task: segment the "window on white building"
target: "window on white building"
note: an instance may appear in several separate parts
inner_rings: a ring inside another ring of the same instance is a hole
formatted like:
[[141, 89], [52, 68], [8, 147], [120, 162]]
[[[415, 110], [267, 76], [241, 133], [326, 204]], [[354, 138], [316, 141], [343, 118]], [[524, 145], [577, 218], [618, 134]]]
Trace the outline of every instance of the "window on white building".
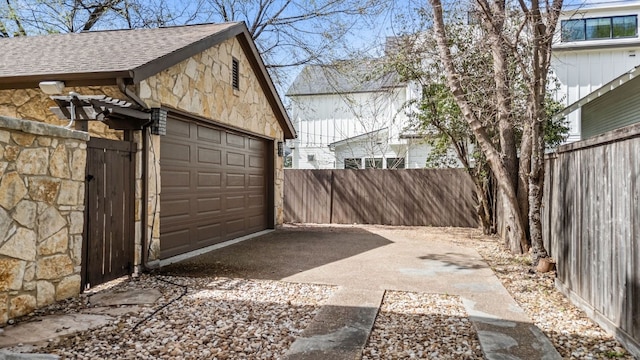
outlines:
[[381, 158], [366, 158], [365, 161], [365, 168], [368, 169], [382, 169], [383, 165], [383, 159]]
[[405, 167], [405, 159], [403, 158], [386, 158], [386, 168], [389, 169], [404, 169]]
[[563, 42], [610, 39], [638, 37], [637, 24], [637, 15], [629, 15], [627, 16], [620, 16], [592, 18], [564, 20], [561, 23], [561, 38]]
[[361, 167], [361, 159], [359, 158], [345, 158], [344, 161], [344, 169], [360, 169]]

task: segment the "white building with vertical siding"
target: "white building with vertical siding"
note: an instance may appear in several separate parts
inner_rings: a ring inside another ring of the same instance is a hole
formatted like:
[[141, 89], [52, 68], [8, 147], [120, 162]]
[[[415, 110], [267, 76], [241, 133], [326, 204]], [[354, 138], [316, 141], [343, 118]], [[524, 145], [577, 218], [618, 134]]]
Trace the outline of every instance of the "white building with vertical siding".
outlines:
[[325, 66], [319, 65], [309, 65], [303, 69], [287, 92], [291, 107], [291, 117], [299, 137], [288, 142], [291, 152], [293, 168], [300, 169], [386, 168], [425, 168], [429, 147], [419, 138], [411, 135], [409, 120], [404, 107], [408, 101], [419, 96], [421, 90], [413, 84], [401, 81], [395, 72], [385, 71], [380, 60], [362, 60], [358, 61], [344, 61]]
[[[614, 79], [640, 65], [640, 39], [638, 35], [638, 16], [640, 12], [640, 1], [622, 1], [577, 7], [564, 10], [559, 20], [559, 27], [553, 47], [552, 56], [552, 77], [557, 81], [558, 89], [555, 94], [555, 99], [562, 102], [567, 107], [577, 102]], [[590, 136], [582, 131], [580, 106], [566, 116], [570, 126], [569, 143]]]

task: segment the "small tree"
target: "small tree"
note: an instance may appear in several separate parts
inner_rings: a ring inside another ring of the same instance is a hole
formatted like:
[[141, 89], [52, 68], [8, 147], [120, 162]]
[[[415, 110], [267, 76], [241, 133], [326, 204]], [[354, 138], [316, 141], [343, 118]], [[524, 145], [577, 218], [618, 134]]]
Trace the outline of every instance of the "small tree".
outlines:
[[[476, 0], [474, 9], [478, 12], [479, 25], [488, 41], [487, 53], [491, 54], [492, 74], [495, 86], [496, 118], [499, 142], [495, 145], [490, 134], [491, 129], [479, 119], [473, 108], [473, 95], [464, 88], [465, 79], [455, 65], [450, 35], [445, 24], [445, 18], [441, 0], [430, 0], [433, 17], [433, 26], [439, 54], [447, 76], [447, 82], [481, 150], [486, 157], [505, 200], [505, 230], [503, 235], [509, 248], [514, 252], [520, 253], [526, 251], [532, 244], [534, 263], [547, 255], [542, 242], [542, 227], [540, 217], [544, 168], [543, 160], [545, 148], [544, 131], [546, 115], [545, 108], [551, 45], [563, 0], [558, 0], [542, 5], [536, 0], [527, 3], [520, 1], [514, 5], [503, 0], [491, 2], [484, 0]], [[510, 91], [517, 80], [521, 85], [526, 98], [514, 98]], [[522, 124], [522, 136], [518, 160], [516, 148], [516, 129], [518, 123]], [[525, 104], [526, 112], [522, 118], [517, 118], [514, 109], [520, 103]]]

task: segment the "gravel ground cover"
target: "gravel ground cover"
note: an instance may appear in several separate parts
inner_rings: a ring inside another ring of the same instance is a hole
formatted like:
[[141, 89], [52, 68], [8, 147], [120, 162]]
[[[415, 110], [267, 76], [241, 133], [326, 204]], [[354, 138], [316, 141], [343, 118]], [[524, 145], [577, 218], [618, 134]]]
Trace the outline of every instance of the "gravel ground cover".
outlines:
[[379, 359], [484, 359], [476, 331], [469, 319], [458, 296], [391, 291], [387, 291], [384, 298], [372, 332], [363, 353], [362, 360]]
[[621, 344], [587, 317], [585, 313], [576, 307], [556, 289], [554, 284], [555, 272], [541, 273], [531, 272], [531, 261], [529, 255], [514, 255], [504, 250], [498, 239], [472, 234], [471, 238], [477, 250], [491, 267], [505, 287], [540, 329], [547, 335], [562, 357], [568, 359], [636, 359], [624, 349]]
[[[305, 328], [334, 289], [330, 286], [220, 277], [199, 278], [143, 275], [139, 279], [104, 284], [77, 298], [61, 302], [37, 311], [32, 315], [75, 313], [91, 307], [91, 293], [111, 288], [115, 290], [156, 288], [163, 294], [155, 305], [143, 307], [136, 313], [116, 317], [114, 322], [100, 329], [76, 334], [35, 351], [58, 354], [68, 359], [278, 359], [285, 353], [296, 336]], [[484, 236], [477, 230], [453, 228], [400, 227], [386, 228], [390, 231], [400, 231], [407, 237], [426, 240], [435, 239], [475, 247], [514, 298], [547, 336], [565, 359], [635, 359], [621, 345], [558, 292], [554, 285], [555, 273], [531, 273], [530, 256], [516, 256], [505, 251], [497, 238]], [[362, 359], [399, 359], [422, 358], [483, 359], [477, 336], [458, 298], [454, 296], [387, 291]], [[163, 279], [186, 286], [186, 295], [182, 296], [185, 287], [167, 283]], [[166, 303], [167, 307], [152, 315]], [[30, 321], [30, 316], [19, 321]]]
[[[66, 359], [275, 359], [281, 357], [290, 346], [294, 339], [308, 324], [324, 301], [331, 295], [334, 288], [327, 286], [258, 280], [215, 278], [158, 277], [143, 275], [139, 280], [125, 281], [113, 286], [116, 291], [152, 288], [160, 290], [163, 295], [154, 306], [145, 307], [138, 313], [120, 316], [109, 325], [99, 329], [79, 333], [52, 343], [36, 352], [57, 354]], [[42, 310], [37, 314], [78, 312], [90, 306], [90, 296], [84, 295], [80, 298], [60, 303]], [[169, 304], [155, 314], [151, 314], [165, 304]], [[180, 286], [168, 283], [161, 279], [168, 280]]]

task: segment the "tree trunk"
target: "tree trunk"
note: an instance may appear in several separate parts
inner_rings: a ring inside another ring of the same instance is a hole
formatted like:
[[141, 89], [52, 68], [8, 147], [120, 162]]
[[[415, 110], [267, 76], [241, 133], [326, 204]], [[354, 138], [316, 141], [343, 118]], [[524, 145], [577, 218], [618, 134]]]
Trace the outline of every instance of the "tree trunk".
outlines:
[[532, 158], [532, 170], [529, 177], [529, 212], [530, 232], [532, 247], [532, 260], [534, 267], [538, 263], [540, 259], [548, 257], [548, 254], [544, 247], [544, 243], [541, 218], [544, 174], [544, 152], [534, 151]]
[[[523, 249], [522, 244], [528, 243], [522, 228], [522, 216], [519, 211], [517, 199], [516, 186], [513, 180], [515, 170], [508, 168], [503, 161], [504, 153], [497, 150], [491, 141], [486, 128], [477, 117], [470, 104], [462, 88], [459, 75], [454, 66], [450, 49], [447, 44], [447, 39], [443, 16], [441, 0], [430, 0], [434, 16], [434, 27], [438, 50], [446, 72], [448, 84], [464, 117], [473, 133], [481, 150], [484, 154], [507, 204], [505, 217], [506, 225], [503, 237], [513, 240], [511, 251], [517, 253], [522, 253]], [[501, 129], [507, 139], [505, 146], [509, 147], [509, 130], [510, 124], [501, 124]], [[505, 112], [502, 116], [509, 116]]]

